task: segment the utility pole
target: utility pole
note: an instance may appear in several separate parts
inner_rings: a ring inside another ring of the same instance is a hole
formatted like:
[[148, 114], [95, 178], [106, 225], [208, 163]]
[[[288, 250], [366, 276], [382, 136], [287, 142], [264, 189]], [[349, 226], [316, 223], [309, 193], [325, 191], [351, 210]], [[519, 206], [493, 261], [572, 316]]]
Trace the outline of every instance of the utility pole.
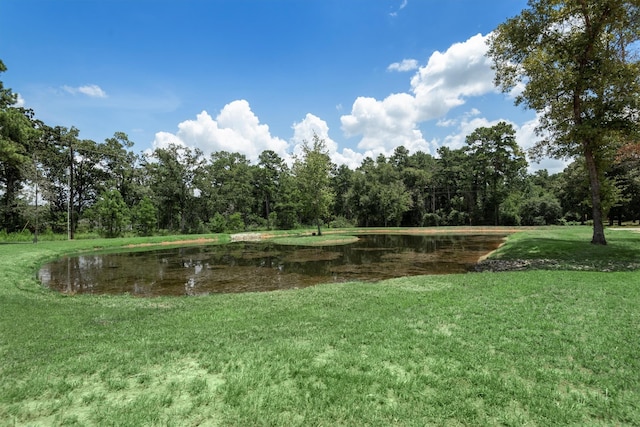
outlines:
[[33, 243], [38, 243], [38, 228], [39, 224], [38, 211], [38, 181], [39, 183], [37, 160], [35, 153], [33, 155], [33, 160], [35, 172], [34, 180], [35, 182], [35, 226]]
[[68, 233], [68, 240], [74, 240], [73, 221], [73, 194], [74, 196], [73, 188], [74, 182], [73, 178], [74, 174], [74, 159], [73, 148], [72, 143], [70, 138], [69, 143], [69, 151], [70, 157], [68, 182], [69, 186], [68, 211], [68, 219], [67, 223]]

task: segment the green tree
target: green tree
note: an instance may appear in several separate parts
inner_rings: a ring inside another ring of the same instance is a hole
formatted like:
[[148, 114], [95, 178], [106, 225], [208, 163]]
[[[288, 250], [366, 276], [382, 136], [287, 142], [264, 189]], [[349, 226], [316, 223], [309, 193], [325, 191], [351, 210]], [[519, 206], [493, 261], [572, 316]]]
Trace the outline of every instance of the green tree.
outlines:
[[253, 176], [256, 195], [260, 203], [260, 212], [267, 221], [267, 228], [271, 228], [274, 224], [271, 224], [272, 215], [281, 185], [282, 175], [288, 173], [286, 165], [283, 160], [278, 154], [271, 150], [265, 150], [260, 154], [258, 166]]
[[[17, 94], [13, 93], [11, 89], [5, 88], [3, 83], [4, 82], [0, 81], [0, 110], [14, 105], [17, 101]], [[7, 68], [2, 60], [0, 60], [0, 73], [6, 72]]]
[[330, 174], [332, 167], [325, 141], [314, 133], [313, 137], [312, 146], [305, 140], [302, 146], [302, 158], [295, 161], [293, 167], [293, 171], [300, 193], [303, 208], [305, 213], [317, 225], [318, 235], [321, 235], [321, 220], [329, 215], [330, 208], [333, 203], [335, 196], [330, 187]]
[[[19, 194], [29, 173], [33, 168], [33, 149], [38, 137], [38, 132], [35, 128], [32, 111], [14, 106], [18, 97], [0, 81], [0, 229], [5, 229], [10, 232], [18, 230], [24, 226], [19, 200]], [[0, 60], [0, 73], [7, 71], [4, 63]]]
[[52, 231], [60, 233], [67, 231], [70, 188], [70, 158], [69, 143], [73, 144], [77, 139], [78, 132], [76, 128], [68, 129], [60, 126], [52, 127], [41, 124], [41, 143], [42, 147], [38, 155], [38, 159], [43, 177], [42, 182], [42, 195], [47, 203], [47, 211], [46, 220]]
[[510, 193], [516, 190], [518, 184], [522, 182], [526, 171], [527, 164], [524, 154], [517, 144], [515, 138], [515, 131], [513, 126], [503, 121], [494, 126], [479, 128], [466, 137], [466, 151], [469, 155], [474, 177], [474, 185], [477, 194], [476, 202], [479, 212], [476, 216], [477, 221], [496, 225], [500, 224], [499, 212], [500, 206]]
[[618, 213], [620, 222], [622, 216], [626, 219], [634, 222], [640, 218], [640, 142], [636, 143], [627, 143], [619, 150], [616, 156], [615, 169], [624, 189], [624, 194], [626, 201], [625, 205], [620, 208]]
[[300, 189], [290, 171], [281, 175], [277, 195], [277, 202], [274, 208], [275, 218], [271, 218], [270, 221], [274, 220], [278, 228], [283, 229], [294, 229], [300, 222], [301, 213], [303, 209], [300, 194]]
[[99, 224], [99, 229], [104, 236], [111, 238], [120, 236], [129, 221], [129, 211], [121, 195], [118, 190], [114, 189], [102, 193], [92, 209]]
[[[412, 226], [423, 226], [423, 220], [428, 210], [435, 211], [436, 207], [436, 183], [435, 176], [437, 163], [435, 159], [429, 154], [419, 151], [408, 157], [406, 164], [396, 166], [407, 191], [410, 193], [411, 197], [410, 209], [404, 214], [403, 225]], [[390, 162], [394, 163], [394, 157], [393, 155]]]
[[134, 227], [137, 233], [142, 236], [148, 236], [152, 235], [156, 228], [157, 220], [157, 208], [149, 197], [145, 196], [133, 209], [133, 217]]
[[18, 197], [25, 181], [25, 171], [32, 163], [29, 152], [33, 133], [33, 129], [29, 120], [19, 108], [8, 107], [0, 110], [0, 228], [4, 228], [11, 232], [22, 227], [18, 202]]
[[[397, 162], [393, 163], [394, 157], [388, 163], [385, 156], [381, 154], [377, 158], [373, 176], [368, 178], [372, 180], [376, 185], [373, 187], [374, 193], [371, 198], [374, 200], [381, 218], [383, 226], [400, 226], [403, 216], [412, 206], [412, 198], [403, 181], [400, 174], [400, 169], [408, 164], [408, 156], [406, 156], [404, 162]], [[402, 152], [403, 147], [395, 152], [397, 153]]]
[[224, 151], [212, 153], [209, 163], [201, 168], [196, 179], [197, 186], [201, 192], [201, 198], [206, 206], [205, 222], [216, 213], [220, 213], [229, 221], [231, 215], [240, 214], [244, 224], [253, 206], [252, 169], [245, 155], [237, 153], [231, 153]]
[[159, 224], [160, 228], [173, 230], [185, 233], [194, 228], [197, 217], [195, 206], [196, 189], [195, 184], [196, 176], [203, 163], [202, 154], [198, 149], [194, 150], [174, 144], [166, 148], [157, 148], [147, 159], [145, 166], [146, 171], [149, 177], [149, 184], [153, 192], [153, 197], [158, 209]]
[[344, 220], [349, 221], [353, 220], [353, 208], [349, 202], [349, 195], [353, 185], [353, 181], [354, 171], [344, 164], [336, 168], [336, 169], [332, 175], [331, 182], [332, 191], [336, 196], [334, 202], [333, 212], [335, 216]]
[[562, 217], [562, 208], [559, 200], [549, 193], [543, 192], [542, 194], [530, 196], [525, 198], [520, 205], [520, 210], [521, 224], [526, 226], [537, 225], [552, 225], [557, 223]]
[[374, 190], [375, 184], [372, 179], [367, 179], [375, 175], [375, 163], [370, 157], [366, 157], [351, 177], [352, 184], [345, 197], [353, 215], [357, 220], [358, 225], [367, 227], [378, 223], [375, 217], [377, 214], [376, 202]]
[[108, 170], [104, 166], [103, 160], [104, 150], [102, 144], [99, 144], [92, 140], [84, 139], [81, 140], [76, 138], [78, 132], [75, 128], [71, 128], [77, 132], [71, 138], [73, 145], [71, 149], [72, 161], [71, 166], [71, 191], [73, 196], [71, 206], [71, 232], [77, 231], [78, 225], [85, 215], [85, 211], [90, 208], [95, 204], [102, 193], [112, 188], [110, 185], [110, 175]]
[[375, 162], [370, 158], [365, 158], [362, 164], [355, 172], [353, 176], [353, 184], [347, 196], [360, 226], [399, 226], [404, 216], [411, 208], [413, 201], [410, 193], [404, 183], [399, 171], [400, 165], [396, 163], [388, 162], [385, 156], [380, 154]]
[[473, 194], [471, 186], [471, 182], [473, 175], [469, 156], [465, 153], [464, 148], [453, 150], [444, 146], [439, 148], [437, 152], [439, 157], [435, 167], [436, 171], [434, 174], [434, 187], [435, 200], [431, 208], [431, 212], [435, 212], [437, 206], [446, 213], [448, 218], [447, 223], [450, 225], [461, 225], [469, 223], [470, 215], [473, 209]]
[[574, 161], [563, 170], [559, 175], [559, 180], [560, 184], [557, 196], [561, 203], [564, 219], [571, 221], [580, 221], [581, 225], [585, 223], [590, 209], [589, 194], [590, 196], [589, 183], [584, 163], [580, 162]]
[[118, 190], [122, 196], [127, 206], [132, 207], [145, 196], [140, 195], [143, 191], [139, 182], [139, 177], [136, 168], [138, 165], [139, 158], [134, 152], [130, 151], [135, 144], [129, 139], [126, 133], [120, 132], [115, 132], [112, 138], [106, 139], [103, 144], [98, 145], [98, 150], [101, 156], [101, 169], [105, 171], [106, 188], [114, 188]]
[[637, 0], [529, 0], [529, 7], [499, 26], [489, 40], [489, 55], [492, 59], [496, 73], [495, 83], [506, 93], [523, 84], [524, 88], [516, 97], [516, 103], [538, 111], [540, 119], [538, 131], [542, 138], [535, 151], [538, 155], [545, 154], [556, 157], [579, 156], [584, 159], [589, 179], [593, 221], [593, 244], [607, 244], [604, 233], [601, 183], [605, 172], [618, 144], [625, 138], [637, 136], [639, 123], [638, 117], [640, 92], [639, 66], [638, 57], [634, 50], [640, 37], [640, 5]]

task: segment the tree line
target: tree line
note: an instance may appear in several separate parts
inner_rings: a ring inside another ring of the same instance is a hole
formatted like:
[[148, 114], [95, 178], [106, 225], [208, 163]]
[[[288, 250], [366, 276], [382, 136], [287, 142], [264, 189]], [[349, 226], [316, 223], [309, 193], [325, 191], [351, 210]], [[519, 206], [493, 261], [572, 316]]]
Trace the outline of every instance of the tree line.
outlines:
[[[491, 60], [497, 88], [514, 96], [515, 103], [537, 111], [539, 141], [529, 154], [574, 160], [563, 172], [551, 176], [545, 169], [529, 175], [525, 156], [516, 141], [513, 126], [505, 122], [473, 131], [460, 149], [441, 147], [434, 156], [397, 147], [392, 155], [366, 159], [354, 170], [332, 164], [323, 140], [316, 135], [304, 143], [301, 155], [290, 166], [274, 151], [264, 151], [254, 165], [243, 154], [220, 151], [207, 156], [197, 149], [174, 145], [145, 154], [132, 153], [133, 143], [120, 131], [101, 143], [80, 138], [77, 128], [51, 127], [36, 118], [33, 111], [17, 106], [17, 95], [0, 83], [0, 233], [46, 230], [53, 232], [97, 231], [108, 237], [128, 232], [147, 234], [159, 232], [197, 233], [295, 227], [313, 224], [321, 234], [321, 225], [346, 226], [530, 225], [593, 221], [593, 244], [606, 244], [603, 225], [608, 215], [609, 222], [636, 221], [640, 215], [640, 7], [638, 0], [530, 0], [526, 9], [498, 26], [488, 39], [488, 56]], [[6, 66], [0, 61], [0, 73]]]
[[[551, 175], [544, 169], [530, 174], [524, 152], [516, 143], [514, 126], [504, 122], [491, 127], [478, 128], [466, 138], [465, 146], [458, 149], [440, 147], [436, 156], [421, 152], [410, 153], [404, 146], [397, 147], [392, 155], [364, 159], [356, 170], [332, 163], [323, 140], [316, 135], [304, 144], [302, 152], [289, 166], [275, 151], [263, 151], [254, 165], [243, 154], [221, 151], [206, 156], [198, 149], [174, 145], [139, 154], [133, 152], [134, 143], [121, 131], [101, 143], [80, 138], [78, 129], [47, 125], [35, 118], [33, 111], [15, 105], [15, 94], [1, 86], [3, 103], [0, 112], [0, 229], [5, 233], [25, 232], [78, 233], [96, 232], [109, 238], [132, 232], [144, 236], [156, 233], [213, 233], [229, 231], [288, 229], [306, 225], [323, 226], [388, 226], [536, 225], [586, 221], [590, 216], [588, 175], [579, 159], [560, 173]], [[603, 182], [605, 190], [603, 202], [612, 220], [637, 220], [640, 216], [640, 157], [622, 152]]]

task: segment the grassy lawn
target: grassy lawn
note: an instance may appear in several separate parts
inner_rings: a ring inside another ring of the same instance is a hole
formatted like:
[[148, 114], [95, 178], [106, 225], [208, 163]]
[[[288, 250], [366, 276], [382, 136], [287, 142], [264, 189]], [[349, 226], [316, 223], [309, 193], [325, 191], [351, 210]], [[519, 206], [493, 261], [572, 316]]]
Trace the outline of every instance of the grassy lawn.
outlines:
[[[34, 276], [40, 263], [64, 253], [136, 245], [158, 243], [167, 238], [0, 244], [0, 426], [98, 425], [119, 426], [164, 425], [278, 426], [499, 425], [640, 425], [640, 271], [628, 267], [640, 260], [640, 234], [629, 230], [607, 231], [608, 247], [600, 248], [589, 244], [591, 229], [579, 227], [531, 229], [511, 236], [493, 259], [557, 260], [554, 269], [403, 278], [372, 284], [355, 283], [323, 285], [305, 289], [264, 293], [142, 299], [129, 297], [65, 296], [41, 288]], [[566, 271], [572, 265], [628, 271]], [[172, 239], [176, 245], [186, 237]]]

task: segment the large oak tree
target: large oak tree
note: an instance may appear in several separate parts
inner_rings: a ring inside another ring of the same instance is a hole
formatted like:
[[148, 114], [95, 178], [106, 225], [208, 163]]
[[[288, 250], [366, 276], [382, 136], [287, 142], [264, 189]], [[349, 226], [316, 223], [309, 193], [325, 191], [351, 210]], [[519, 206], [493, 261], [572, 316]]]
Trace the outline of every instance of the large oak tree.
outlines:
[[538, 133], [541, 138], [535, 152], [559, 158], [580, 157], [584, 159], [589, 178], [594, 225], [592, 244], [606, 244], [603, 225], [603, 212], [601, 198], [601, 186], [604, 174], [619, 145], [629, 139], [638, 136], [640, 83], [637, 49], [640, 32], [640, 0], [529, 0], [527, 9], [500, 25], [489, 39], [489, 55], [493, 60], [497, 85], [506, 92], [522, 86], [515, 102], [538, 111], [540, 121]]

